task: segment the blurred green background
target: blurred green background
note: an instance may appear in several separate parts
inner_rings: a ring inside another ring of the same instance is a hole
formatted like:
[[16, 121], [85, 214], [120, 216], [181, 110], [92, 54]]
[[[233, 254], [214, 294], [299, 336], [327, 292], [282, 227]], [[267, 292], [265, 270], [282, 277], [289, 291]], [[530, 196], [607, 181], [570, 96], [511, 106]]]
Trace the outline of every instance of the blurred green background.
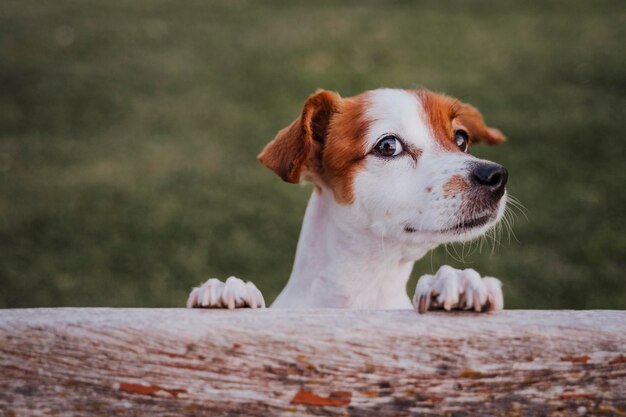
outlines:
[[306, 97], [318, 88], [334, 89], [346, 97], [376, 87], [427, 88], [460, 97], [480, 108], [489, 123], [502, 129], [510, 141], [497, 148], [475, 147], [473, 153], [503, 163], [510, 171], [509, 190], [528, 210], [513, 226], [517, 239], [502, 234], [500, 243], [469, 251], [470, 246], [439, 249], [416, 264], [410, 290], [419, 274], [435, 271], [441, 263], [470, 267], [502, 279], [508, 308], [626, 308], [625, 158], [626, 82], [626, 3], [620, 1], [379, 2], [127, 1], [60, 0], [56, 1], [4, 0], [0, 10], [0, 306], [182, 306], [190, 288], [209, 277], [236, 275], [254, 281], [271, 301], [289, 277], [304, 210], [311, 188], [288, 185], [258, 163], [255, 156], [274, 135], [297, 116]]

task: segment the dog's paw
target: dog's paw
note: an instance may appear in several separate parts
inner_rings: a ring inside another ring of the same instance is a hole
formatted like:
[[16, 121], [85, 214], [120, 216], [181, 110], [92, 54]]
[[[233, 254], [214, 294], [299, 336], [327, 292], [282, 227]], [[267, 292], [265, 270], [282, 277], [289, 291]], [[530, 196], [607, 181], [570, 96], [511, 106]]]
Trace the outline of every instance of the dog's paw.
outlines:
[[501, 288], [501, 283], [498, 279], [491, 277], [482, 278], [474, 269], [459, 270], [446, 265], [441, 267], [435, 275], [423, 275], [418, 281], [413, 301], [414, 307], [421, 315], [430, 309], [442, 308], [446, 310], [459, 309], [482, 311], [503, 310], [503, 296]]
[[189, 296], [186, 304], [187, 308], [226, 308], [230, 309], [247, 307], [252, 308], [265, 308], [265, 302], [261, 293], [253, 283], [249, 282], [245, 283], [240, 279], [232, 276], [223, 282], [213, 277], [200, 286], [193, 288]]

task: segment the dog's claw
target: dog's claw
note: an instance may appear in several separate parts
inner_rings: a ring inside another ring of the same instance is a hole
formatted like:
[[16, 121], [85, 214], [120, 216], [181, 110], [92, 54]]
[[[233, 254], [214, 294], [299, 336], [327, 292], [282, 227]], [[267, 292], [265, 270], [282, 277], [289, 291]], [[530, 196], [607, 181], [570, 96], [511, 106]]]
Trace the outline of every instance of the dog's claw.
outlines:
[[442, 308], [447, 311], [455, 309], [473, 310], [477, 312], [500, 310], [503, 308], [503, 299], [500, 281], [495, 278], [489, 277], [482, 278], [477, 272], [472, 269], [459, 270], [443, 265], [435, 275], [424, 275], [419, 279], [413, 301], [414, 306], [418, 313], [423, 314], [428, 310], [434, 308]]
[[429, 304], [430, 294], [426, 294], [428, 295], [421, 295], [419, 296], [418, 307], [418, 313], [420, 314], [424, 314], [428, 310]]
[[228, 294], [226, 297], [226, 302], [227, 308], [231, 310], [235, 308], [235, 302], [234, 297], [232, 294]]
[[476, 312], [480, 312], [482, 309], [480, 302], [481, 301], [477, 298], [474, 298], [473, 307]]

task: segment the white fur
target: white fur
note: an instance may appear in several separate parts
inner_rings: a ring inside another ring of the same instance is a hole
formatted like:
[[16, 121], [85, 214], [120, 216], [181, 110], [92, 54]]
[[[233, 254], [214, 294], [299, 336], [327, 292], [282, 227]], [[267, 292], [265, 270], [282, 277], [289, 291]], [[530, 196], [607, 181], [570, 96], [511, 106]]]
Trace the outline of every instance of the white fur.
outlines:
[[[458, 223], [464, 195], [460, 193], [444, 198], [444, 184], [455, 174], [467, 179], [470, 163], [478, 160], [471, 155], [444, 150], [435, 139], [417, 95], [401, 90], [382, 89], [368, 93], [367, 117], [372, 121], [364, 146], [367, 153], [384, 135], [395, 134], [407, 145], [422, 152], [417, 161], [407, 154], [391, 159], [368, 155], [364, 167], [356, 176], [354, 182], [354, 200], [352, 204], [337, 204], [332, 191], [321, 185], [321, 191], [314, 191], [307, 207], [297, 249], [293, 270], [289, 281], [272, 306], [278, 308], [301, 308], [322, 307], [376, 309], [410, 309], [412, 304], [405, 290], [414, 262], [441, 243], [473, 239], [483, 234], [501, 219], [506, 203], [506, 195], [502, 197], [491, 221], [484, 225], [462, 233], [447, 230]], [[426, 297], [423, 302], [429, 307], [458, 308], [480, 310], [487, 305], [491, 309], [501, 309], [503, 305], [500, 283], [494, 278], [482, 278], [473, 270], [456, 270], [450, 267], [442, 267], [435, 276], [425, 275], [418, 282], [414, 303], [417, 309], [421, 297]], [[252, 283], [234, 285], [232, 276], [222, 289], [215, 278], [193, 290], [188, 301], [188, 306], [217, 307], [262, 306], [262, 297]], [[478, 216], [487, 213], [471, 213]]]

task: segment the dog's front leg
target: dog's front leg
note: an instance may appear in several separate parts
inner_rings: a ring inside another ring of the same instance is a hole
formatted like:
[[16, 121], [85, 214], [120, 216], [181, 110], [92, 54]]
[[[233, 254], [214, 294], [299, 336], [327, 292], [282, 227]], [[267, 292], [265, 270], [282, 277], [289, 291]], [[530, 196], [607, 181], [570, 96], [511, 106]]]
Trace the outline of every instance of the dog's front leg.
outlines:
[[187, 301], [187, 308], [226, 308], [230, 309], [247, 307], [252, 308], [265, 308], [265, 302], [261, 293], [253, 283], [249, 282], [244, 283], [241, 279], [232, 276], [223, 282], [213, 277], [200, 286], [192, 289]]
[[413, 301], [414, 307], [421, 315], [430, 309], [442, 309], [446, 310], [459, 309], [481, 311], [491, 311], [503, 309], [503, 296], [501, 288], [501, 283], [498, 279], [491, 277], [482, 277], [473, 269], [458, 270], [446, 265], [440, 268], [435, 275], [423, 275], [418, 281]]

